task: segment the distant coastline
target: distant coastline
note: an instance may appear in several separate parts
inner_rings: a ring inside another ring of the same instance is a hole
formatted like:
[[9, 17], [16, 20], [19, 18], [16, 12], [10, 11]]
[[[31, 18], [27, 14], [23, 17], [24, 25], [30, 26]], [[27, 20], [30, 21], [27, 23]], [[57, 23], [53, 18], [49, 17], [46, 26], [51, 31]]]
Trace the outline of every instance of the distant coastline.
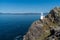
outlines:
[[[0, 13], [0, 16], [2, 14], [13, 15], [40, 15], [42, 13]], [[46, 14], [45, 12], [44, 14]]]

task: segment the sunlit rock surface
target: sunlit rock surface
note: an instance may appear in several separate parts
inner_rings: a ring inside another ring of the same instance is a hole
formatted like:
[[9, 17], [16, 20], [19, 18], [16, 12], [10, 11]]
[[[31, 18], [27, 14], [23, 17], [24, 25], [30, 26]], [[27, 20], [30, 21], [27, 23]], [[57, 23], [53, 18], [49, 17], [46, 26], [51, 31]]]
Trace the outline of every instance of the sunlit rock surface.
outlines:
[[60, 40], [60, 8], [59, 7], [55, 7], [55, 8], [51, 10], [48, 14], [49, 15], [44, 16], [46, 17], [41, 20], [42, 19], [40, 19], [34, 22], [33, 22], [31, 26], [26, 34], [25, 36], [24, 34], [23, 40]]

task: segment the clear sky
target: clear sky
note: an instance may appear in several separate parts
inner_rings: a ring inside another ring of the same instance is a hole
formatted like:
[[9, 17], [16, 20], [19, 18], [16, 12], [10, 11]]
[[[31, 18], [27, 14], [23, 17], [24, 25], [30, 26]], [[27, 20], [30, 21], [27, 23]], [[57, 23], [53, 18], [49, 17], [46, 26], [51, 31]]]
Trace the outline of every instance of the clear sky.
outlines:
[[0, 0], [0, 12], [5, 13], [34, 13], [47, 12], [51, 10], [53, 8], [57, 6], [60, 6], [60, 0]]

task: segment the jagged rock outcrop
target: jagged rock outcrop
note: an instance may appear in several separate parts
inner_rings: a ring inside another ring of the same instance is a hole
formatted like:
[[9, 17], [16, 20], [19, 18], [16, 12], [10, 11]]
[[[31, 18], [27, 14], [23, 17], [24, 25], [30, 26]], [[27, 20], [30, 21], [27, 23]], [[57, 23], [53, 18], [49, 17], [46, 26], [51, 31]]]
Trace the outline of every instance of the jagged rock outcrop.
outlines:
[[54, 40], [52, 39], [56, 40], [60, 40], [60, 8], [58, 7], [56, 7], [50, 11], [49, 14], [44, 17], [45, 18], [41, 20], [41, 19], [38, 20], [34, 22], [33, 23], [29, 29], [26, 35], [24, 35], [23, 40]]

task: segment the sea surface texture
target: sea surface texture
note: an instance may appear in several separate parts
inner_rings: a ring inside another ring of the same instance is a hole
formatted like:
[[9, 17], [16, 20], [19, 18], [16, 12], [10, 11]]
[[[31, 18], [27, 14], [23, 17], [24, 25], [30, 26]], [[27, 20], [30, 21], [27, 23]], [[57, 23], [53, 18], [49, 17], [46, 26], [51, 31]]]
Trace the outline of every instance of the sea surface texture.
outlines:
[[[40, 15], [15, 15], [17, 14], [14, 15], [10, 14], [12, 15], [8, 14], [0, 14], [0, 40], [22, 40], [22, 37], [25, 33], [26, 35], [26, 31], [27, 32], [29, 28], [32, 23], [40, 18]], [[15, 39], [18, 38], [21, 37], [20, 39]]]

